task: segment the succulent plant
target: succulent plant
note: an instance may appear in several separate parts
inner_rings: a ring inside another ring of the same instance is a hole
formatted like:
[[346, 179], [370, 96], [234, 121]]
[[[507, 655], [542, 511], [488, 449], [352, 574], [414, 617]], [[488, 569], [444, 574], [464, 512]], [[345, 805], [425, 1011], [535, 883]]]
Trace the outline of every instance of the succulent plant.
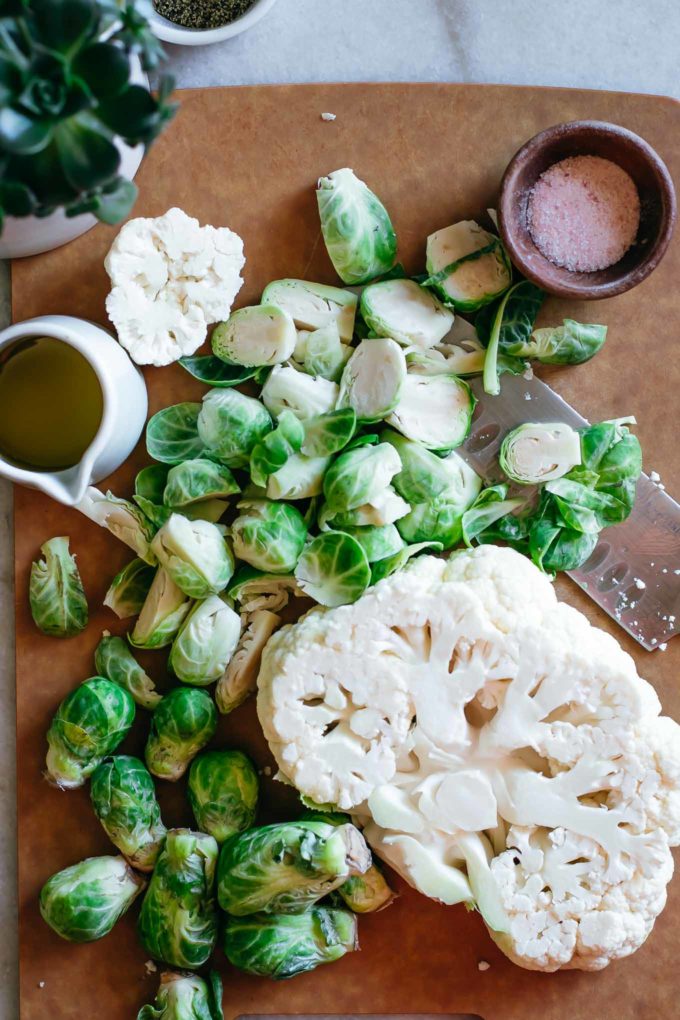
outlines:
[[130, 83], [132, 56], [138, 55], [145, 70], [155, 69], [164, 55], [143, 14], [140, 4], [132, 0], [0, 0], [0, 229], [5, 215], [45, 217], [61, 206], [69, 217], [88, 212], [107, 223], [117, 223], [129, 213], [138, 194], [134, 184], [119, 174], [121, 155], [115, 141], [117, 137], [131, 145], [150, 145], [176, 111], [168, 99], [173, 87], [172, 78], [162, 77], [155, 97], [144, 85]]

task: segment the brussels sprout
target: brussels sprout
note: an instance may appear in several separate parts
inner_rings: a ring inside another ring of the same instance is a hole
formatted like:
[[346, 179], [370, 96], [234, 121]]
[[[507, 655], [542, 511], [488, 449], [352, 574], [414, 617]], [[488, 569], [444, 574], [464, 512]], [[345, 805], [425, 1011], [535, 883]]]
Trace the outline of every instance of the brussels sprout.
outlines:
[[341, 451], [348, 443], [354, 434], [356, 426], [356, 416], [353, 408], [343, 408], [307, 419], [304, 425], [304, 438], [301, 449], [303, 454], [309, 457], [328, 457]]
[[215, 872], [219, 848], [212, 836], [183, 829], [173, 829], [168, 831], [164, 848], [158, 860], [141, 907], [138, 923], [138, 933], [144, 949], [153, 957], [173, 966], [190, 970], [202, 967], [210, 957], [216, 942], [218, 921], [214, 893]]
[[218, 596], [211, 596], [194, 607], [184, 623], [173, 644], [169, 660], [169, 667], [179, 679], [185, 683], [197, 686], [206, 686], [219, 679], [227, 666], [237, 646], [241, 630], [240, 617]]
[[373, 526], [378, 527], [387, 525], [398, 521], [410, 512], [410, 506], [396, 492], [392, 486], [389, 485], [368, 503], [364, 504], [353, 510], [336, 512], [325, 505], [320, 509], [318, 517], [320, 530], [326, 530], [331, 523], [333, 528], [342, 530], [349, 528]]
[[126, 643], [122, 638], [110, 635], [109, 631], [104, 631], [101, 639], [95, 651], [95, 667], [99, 675], [112, 681], [127, 690], [137, 704], [147, 709], [153, 710], [161, 700], [161, 696], [156, 690], [154, 683], [135, 659]]
[[135, 704], [129, 693], [117, 684], [99, 676], [87, 680], [66, 696], [58, 708], [47, 734], [48, 750], [46, 762], [48, 780], [63, 790], [81, 786], [106, 756], [113, 752], [129, 732], [135, 717]]
[[162, 527], [168, 520], [172, 512], [171, 508], [161, 505], [157, 505], [146, 497], [134, 494], [133, 499], [137, 506], [152, 526], [154, 533]]
[[486, 231], [473, 221], [467, 220], [437, 231], [427, 238], [426, 262], [427, 270], [430, 275], [425, 285], [433, 288], [442, 300], [462, 312], [474, 311], [491, 302], [508, 288], [511, 282], [511, 264], [499, 239]]
[[481, 489], [481, 481], [474, 471], [456, 454], [452, 453], [444, 458], [439, 457], [421, 443], [406, 438], [389, 430], [381, 432], [381, 441], [390, 443], [400, 456], [401, 469], [394, 477], [392, 483], [397, 492], [411, 505], [439, 501], [459, 505], [464, 509], [472, 502]]
[[507, 499], [508, 487], [505, 483], [484, 488], [472, 505], [463, 513], [462, 524], [462, 536], [466, 546], [470, 546], [473, 540], [493, 524], [522, 507], [523, 503], [521, 499]]
[[208, 392], [203, 399], [203, 403], [198, 419], [198, 431], [204, 445], [230, 468], [246, 467], [252, 449], [272, 427], [272, 421], [265, 407], [257, 400], [247, 396], [234, 389], [216, 389]]
[[40, 895], [40, 912], [44, 921], [62, 938], [77, 943], [85, 943], [97, 940], [107, 935], [146, 885], [145, 880], [134, 872], [123, 856], [104, 856], [87, 859], [64, 869], [51, 877], [42, 888]]
[[462, 536], [462, 519], [465, 507], [439, 500], [435, 500], [431, 502], [414, 504], [409, 512], [397, 522], [396, 526], [401, 537], [406, 543], [433, 542], [440, 543], [442, 548], [448, 549], [458, 544]]
[[500, 466], [506, 476], [516, 483], [526, 485], [537, 484], [560, 478], [581, 463], [580, 436], [571, 426], [560, 423], [525, 423], [508, 433], [502, 443], [499, 454]]
[[169, 464], [176, 464], [202, 455], [204, 444], [198, 433], [198, 419], [202, 404], [194, 402], [185, 402], [159, 410], [147, 423], [146, 434], [146, 443], [147, 451], [154, 460]]
[[262, 652], [269, 638], [281, 623], [280, 617], [265, 609], [258, 609], [247, 616], [245, 626], [238, 646], [228, 666], [218, 682], [215, 692], [215, 698], [218, 711], [223, 714], [228, 714], [240, 705], [255, 691]]
[[314, 497], [320, 495], [323, 490], [323, 479], [331, 461], [330, 456], [311, 457], [300, 454], [295, 454], [287, 460], [286, 464], [268, 478], [266, 492], [268, 498], [274, 500], [286, 500], [295, 501]]
[[119, 499], [109, 492], [105, 495], [90, 485], [82, 500], [74, 507], [96, 524], [107, 529], [117, 538], [133, 549], [137, 556], [153, 566], [156, 562], [155, 557], [149, 545], [153, 536], [153, 528], [138, 507], [126, 500]]
[[157, 570], [133, 631], [127, 638], [133, 646], [146, 649], [155, 649], [170, 645], [191, 607], [192, 603], [175, 583], [166, 570], [161, 567]]
[[[609, 524], [626, 519], [634, 504], [638, 479], [642, 470], [642, 456], [639, 440], [625, 427], [625, 422], [635, 423], [635, 418], [616, 421], [607, 421], [584, 428], [581, 432], [582, 468], [584, 472], [595, 472], [598, 480], [588, 479], [597, 490], [612, 497], [616, 501], [614, 511], [606, 514], [602, 522]], [[574, 480], [578, 480], [579, 467], [569, 473]]]
[[295, 325], [290, 315], [279, 307], [263, 303], [259, 306], [241, 308], [231, 313], [228, 320], [217, 325], [211, 339], [213, 353], [222, 360], [247, 367], [271, 366], [287, 361], [293, 354], [297, 338]]
[[229, 596], [237, 602], [242, 613], [251, 613], [261, 609], [267, 609], [274, 612], [285, 607], [288, 603], [290, 596], [299, 597], [304, 594], [298, 586], [294, 576], [262, 572], [249, 566], [244, 566], [239, 568], [227, 592]]
[[247, 367], [228, 363], [212, 355], [199, 355], [180, 358], [178, 363], [193, 377], [212, 388], [229, 388], [241, 385], [253, 378], [259, 379], [260, 375], [267, 372], [259, 367]]
[[256, 914], [244, 918], [228, 917], [224, 929], [224, 950], [230, 964], [249, 974], [280, 980], [291, 978], [314, 969], [321, 964], [333, 962], [341, 958], [348, 952], [358, 949], [357, 925], [355, 916], [351, 912], [318, 905], [306, 913], [296, 915]]
[[[485, 392], [491, 395], [497, 395], [500, 391], [499, 377], [503, 368], [502, 357], [508, 358], [508, 349], [515, 349], [529, 338], [534, 322], [545, 296], [544, 292], [530, 281], [524, 280], [511, 287], [497, 303], [477, 316], [475, 324], [480, 340], [488, 345], [483, 374], [483, 384]], [[521, 366], [522, 362], [515, 362]]]
[[150, 731], [145, 750], [145, 760], [150, 772], [155, 776], [174, 782], [182, 776], [195, 756], [213, 737], [217, 724], [217, 714], [211, 697], [201, 689], [182, 687], [174, 689], [164, 696], [152, 717]]
[[361, 546], [369, 563], [377, 561], [393, 555], [402, 549], [404, 544], [397, 528], [394, 524], [379, 526], [366, 526], [345, 529], [345, 533], [354, 538]]
[[222, 983], [218, 973], [210, 971], [207, 981], [195, 974], [178, 972], [164, 971], [161, 976], [159, 989], [154, 1004], [148, 1004], [142, 1007], [137, 1016], [137, 1020], [224, 1020], [222, 1005]]
[[436, 296], [411, 279], [395, 279], [373, 284], [363, 290], [361, 301], [361, 312], [366, 323], [377, 336], [390, 337], [404, 346], [413, 346], [423, 349], [429, 348], [440, 342], [450, 330], [454, 321], [454, 314], [442, 304]]
[[535, 564], [545, 571], [551, 573], [578, 569], [588, 558], [594, 550], [599, 540], [599, 532], [585, 532], [565, 526], [558, 516], [546, 511], [532, 524], [529, 535], [529, 549], [531, 557]]
[[[304, 345], [303, 363], [305, 372], [313, 376], [319, 376], [334, 382], [339, 382], [345, 365], [352, 353], [352, 348], [342, 343], [338, 331], [337, 326], [333, 324], [307, 334]], [[299, 353], [299, 336], [295, 354]]]
[[163, 824], [152, 778], [142, 762], [138, 758], [127, 756], [116, 756], [105, 759], [94, 772], [91, 779], [90, 796], [94, 812], [110, 839], [132, 866], [142, 871], [152, 871], [162, 847], [167, 831]]
[[218, 973], [210, 971], [207, 981], [195, 974], [165, 971], [161, 976], [159, 989], [154, 1003], [143, 1006], [137, 1016], [137, 1020], [225, 1020], [222, 1008], [222, 983]]
[[342, 453], [332, 464], [325, 475], [323, 489], [328, 508], [332, 511], [345, 511], [354, 509], [371, 502], [384, 491], [401, 467], [401, 463], [398, 453], [388, 443], [381, 443], [375, 446], [366, 446]]
[[269, 283], [262, 295], [262, 303], [279, 307], [290, 315], [298, 329], [307, 330], [317, 330], [334, 324], [337, 328], [340, 338], [346, 341], [351, 341], [354, 330], [354, 323], [358, 298], [353, 292], [338, 288], [294, 279], [285, 279]]
[[212, 836], [221, 845], [230, 837], [252, 827], [256, 816], [259, 792], [259, 783], [256, 770], [250, 759], [240, 751], [213, 751], [199, 755], [192, 764], [189, 775], [188, 797], [198, 828]]
[[218, 527], [206, 521], [189, 521], [182, 514], [173, 513], [154, 538], [152, 548], [159, 561], [179, 588], [187, 595], [193, 598], [205, 598], [212, 594], [218, 594], [225, 588], [233, 574], [234, 566], [233, 556]]
[[88, 624], [88, 604], [74, 556], [69, 553], [69, 537], [55, 537], [44, 543], [41, 548], [44, 559], [33, 562], [30, 575], [29, 599], [32, 617], [37, 627], [46, 634], [55, 637], [70, 637], [80, 633]]
[[290, 366], [276, 366], [271, 372], [263, 388], [261, 396], [265, 406], [274, 417], [279, 417], [284, 410], [291, 410], [301, 421], [333, 410], [337, 402], [339, 390], [338, 385], [320, 376], [313, 377]]
[[295, 569], [295, 575], [301, 589], [318, 603], [327, 606], [337, 606], [351, 603], [357, 600], [370, 584], [371, 574], [369, 563], [361, 544], [349, 534], [336, 531], [328, 531], [313, 539], [302, 553]]
[[427, 549], [432, 553], [441, 552], [443, 548], [443, 543], [435, 541], [424, 541], [418, 543], [407, 545], [392, 556], [383, 559], [374, 563], [371, 569], [371, 585], [377, 584], [381, 580], [403, 569], [407, 562]]
[[283, 411], [278, 419], [277, 426], [262, 439], [252, 450], [250, 458], [250, 474], [252, 482], [259, 486], [266, 486], [268, 477], [283, 467], [291, 456], [300, 451], [305, 435], [304, 427], [297, 417], [290, 411]]
[[260, 570], [275, 573], [289, 573], [294, 569], [304, 545], [307, 534], [307, 529], [302, 516], [296, 508], [283, 503], [264, 500], [241, 501], [238, 505], [240, 513], [232, 524], [231, 532], [235, 555], [241, 560]]
[[154, 464], [141, 469], [135, 477], [135, 496], [141, 497], [153, 504], [162, 504], [164, 491], [171, 465], [163, 464]]
[[607, 336], [607, 327], [603, 325], [583, 324], [571, 319], [564, 319], [561, 326], [538, 329], [533, 331], [528, 341], [502, 345], [506, 353], [518, 357], [536, 360], [545, 364], [581, 364], [589, 360], [597, 354], [604, 344]]
[[396, 256], [397, 240], [387, 211], [375, 194], [348, 168], [342, 168], [319, 180], [317, 196], [322, 232], [328, 253], [336, 271], [345, 284], [354, 285], [367, 282], [387, 272], [393, 266]]
[[242, 916], [258, 912], [301, 914], [353, 875], [365, 873], [371, 863], [371, 854], [359, 830], [350, 824], [335, 827], [324, 822], [299, 821], [266, 826], [249, 830], [228, 840], [222, 848], [218, 868], [218, 898], [221, 909], [233, 915]]
[[172, 467], [167, 475], [167, 481], [161, 493], [161, 500], [167, 507], [182, 508], [190, 505], [225, 497], [238, 493], [240, 488], [229, 469], [210, 460], [197, 458]]
[[121, 619], [137, 616], [141, 611], [147, 597], [156, 573], [156, 569], [141, 559], [135, 558], [122, 569], [113, 579], [107, 591], [103, 604], [109, 608]]
[[467, 383], [454, 375], [421, 375], [408, 373], [401, 397], [395, 410], [387, 419], [388, 423], [408, 438], [420, 442], [431, 450], [448, 451], [460, 445], [468, 435], [476, 401]]
[[363, 340], [355, 350], [344, 369], [341, 380], [338, 405], [342, 407], [349, 406], [353, 408], [359, 421], [374, 422], [383, 419], [399, 405], [407, 377], [405, 354], [395, 341], [387, 338]]

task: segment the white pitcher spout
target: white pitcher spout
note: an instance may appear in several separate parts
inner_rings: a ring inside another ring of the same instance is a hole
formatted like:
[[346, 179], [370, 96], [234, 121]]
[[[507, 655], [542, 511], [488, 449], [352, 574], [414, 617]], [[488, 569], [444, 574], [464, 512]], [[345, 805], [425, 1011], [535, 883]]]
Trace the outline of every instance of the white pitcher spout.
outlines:
[[88, 463], [84, 461], [72, 468], [51, 474], [45, 474], [42, 478], [35, 480], [33, 484], [52, 498], [66, 505], [76, 505], [81, 501], [91, 481], [92, 462]]

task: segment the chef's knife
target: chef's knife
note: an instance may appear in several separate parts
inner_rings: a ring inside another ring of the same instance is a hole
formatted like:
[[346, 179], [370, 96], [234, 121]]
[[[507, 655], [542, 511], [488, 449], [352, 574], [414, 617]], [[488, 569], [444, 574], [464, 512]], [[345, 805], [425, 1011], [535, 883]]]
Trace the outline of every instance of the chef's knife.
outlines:
[[[591, 556], [579, 570], [568, 572], [575, 583], [647, 650], [661, 647], [680, 630], [680, 505], [646, 475], [642, 474], [638, 482], [634, 509], [627, 520], [605, 530]], [[497, 482], [502, 479], [497, 457], [501, 442], [507, 432], [525, 422], [563, 422], [579, 429], [589, 423], [547, 385], [535, 377], [503, 375], [500, 396], [493, 397], [484, 393], [481, 377], [468, 380], [479, 402], [470, 436], [458, 451], [486, 482]]]

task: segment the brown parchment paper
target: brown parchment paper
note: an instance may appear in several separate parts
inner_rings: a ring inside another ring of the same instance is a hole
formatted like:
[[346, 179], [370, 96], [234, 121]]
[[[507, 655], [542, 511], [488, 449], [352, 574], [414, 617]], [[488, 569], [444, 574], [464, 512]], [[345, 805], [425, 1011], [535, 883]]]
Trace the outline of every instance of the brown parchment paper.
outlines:
[[[263, 286], [273, 278], [297, 277], [336, 282], [319, 233], [313, 184], [318, 176], [349, 165], [379, 193], [390, 211], [399, 237], [400, 257], [410, 271], [422, 271], [427, 234], [458, 219], [479, 216], [494, 202], [501, 173], [516, 149], [532, 134], [556, 122], [580, 118], [610, 120], [642, 134], [661, 154], [680, 183], [680, 117], [677, 103], [663, 98], [598, 92], [464, 85], [358, 85], [231, 88], [184, 92], [178, 120], [152, 150], [139, 175], [140, 196], [134, 214], [154, 217], [176, 204], [204, 222], [230, 226], [244, 237], [247, 261], [240, 304], [257, 302]], [[107, 532], [38, 493], [18, 488], [15, 496], [21, 1020], [131, 1020], [156, 991], [157, 975], [145, 975], [145, 955], [135, 939], [136, 905], [108, 938], [80, 948], [60, 941], [39, 918], [38, 889], [54, 871], [89, 856], [114, 852], [91, 812], [87, 788], [62, 794], [42, 780], [46, 728], [64, 694], [94, 671], [92, 654], [103, 628], [122, 634], [126, 625], [100, 606], [109, 580], [132, 555]], [[215, 957], [225, 979], [225, 1017], [248, 1013], [474, 1013], [488, 1020], [638, 1020], [679, 1016], [680, 880], [670, 885], [668, 905], [645, 946], [634, 956], [598, 974], [571, 972], [548, 975], [526, 972], [507, 962], [490, 940], [479, 917], [459, 907], [443, 908], [399, 884], [400, 898], [387, 912], [360, 919], [361, 952], [294, 981], [278, 984], [239, 975], [228, 966], [219, 947]], [[678, 426], [680, 299], [680, 236], [658, 270], [633, 292], [595, 305], [550, 301], [541, 317], [552, 324], [567, 316], [610, 324], [604, 351], [589, 365], [544, 373], [554, 387], [591, 421], [635, 413], [647, 470], [657, 469], [670, 490], [680, 493]], [[68, 313], [105, 323], [107, 279], [102, 262], [116, 230], [102, 226], [53, 253], [14, 263], [12, 276], [14, 320], [46, 313]], [[46, 638], [31, 624], [27, 597], [28, 568], [44, 539], [68, 533], [79, 562], [92, 613], [87, 632], [68, 642]], [[645, 653], [568, 581], [559, 582], [560, 595], [616, 636], [659, 692], [666, 711], [680, 719], [680, 639], [663, 652]], [[222, 721], [214, 744], [242, 747], [263, 767], [270, 762], [251, 703]], [[204, 389], [177, 366], [147, 371], [151, 412], [178, 400], [198, 399]], [[182, 789], [160, 782], [160, 796], [167, 824], [191, 824]], [[282, 818], [294, 808], [290, 792], [264, 776], [264, 819]], [[147, 461], [142, 445], [108, 483], [118, 495], [129, 495], [135, 471]], [[140, 753], [148, 723], [142, 710], [122, 752]], [[164, 655], [143, 660], [164, 685]], [[324, 110], [338, 115], [333, 123], [319, 119]], [[479, 973], [482, 959], [492, 966]]]

